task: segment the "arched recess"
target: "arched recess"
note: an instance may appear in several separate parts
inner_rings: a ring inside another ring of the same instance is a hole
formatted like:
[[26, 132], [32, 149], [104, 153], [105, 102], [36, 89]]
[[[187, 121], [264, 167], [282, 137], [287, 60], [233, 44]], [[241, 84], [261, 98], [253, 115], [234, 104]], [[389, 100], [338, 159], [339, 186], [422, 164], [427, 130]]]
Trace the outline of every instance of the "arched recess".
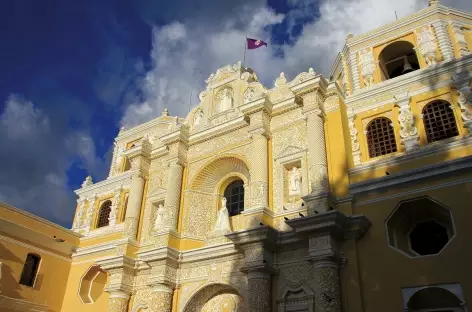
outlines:
[[447, 289], [451, 287], [445, 287], [441, 285], [425, 287], [416, 290], [408, 299], [405, 310], [411, 312], [442, 311], [463, 312], [464, 301], [462, 300], [455, 294], [453, 289]]
[[[238, 178], [242, 180], [247, 185], [250, 181], [250, 170], [245, 159], [238, 155], [228, 154], [212, 160], [205, 164], [199, 172], [191, 179], [190, 186], [186, 191], [185, 198], [185, 207], [183, 215], [183, 229], [184, 235], [196, 239], [205, 239], [207, 234], [210, 232], [218, 210], [221, 204], [221, 196], [223, 196], [224, 189], [233, 179]], [[244, 198], [248, 199], [249, 195], [245, 193]], [[245, 188], [246, 192], [250, 188]]]
[[87, 271], [82, 277], [80, 281], [79, 287], [78, 294], [80, 298], [83, 303], [94, 303], [102, 294], [104, 290], [105, 285], [107, 281], [107, 274], [97, 265], [95, 265], [90, 267]]
[[[212, 284], [208, 284], [197, 290], [192, 296], [181, 311], [183, 312], [208, 311], [212, 310], [216, 311], [235, 312], [241, 312], [246, 311], [244, 300], [237, 289], [230, 284], [214, 283]], [[228, 309], [215, 310], [214, 307], [217, 304], [222, 304], [225, 302], [233, 302], [233, 307], [225, 307]]]
[[401, 41], [396, 41], [388, 45], [383, 49], [379, 55], [379, 63], [381, 78], [382, 81], [394, 78], [402, 75], [411, 72], [420, 68], [418, 59], [413, 44], [407, 41], [399, 40]]
[[278, 309], [277, 312], [292, 311], [313, 311], [314, 307], [313, 305], [314, 301], [314, 292], [310, 288], [305, 285], [302, 285], [297, 287], [289, 285], [286, 285], [278, 295], [277, 304]]
[[228, 177], [233, 174], [241, 177], [245, 183], [248, 183], [250, 179], [249, 167], [247, 165], [247, 161], [242, 158], [243, 157], [232, 155], [227, 155], [213, 160], [206, 164], [195, 176], [190, 186], [190, 189], [199, 191], [201, 192], [214, 193], [221, 184], [224, 177]]

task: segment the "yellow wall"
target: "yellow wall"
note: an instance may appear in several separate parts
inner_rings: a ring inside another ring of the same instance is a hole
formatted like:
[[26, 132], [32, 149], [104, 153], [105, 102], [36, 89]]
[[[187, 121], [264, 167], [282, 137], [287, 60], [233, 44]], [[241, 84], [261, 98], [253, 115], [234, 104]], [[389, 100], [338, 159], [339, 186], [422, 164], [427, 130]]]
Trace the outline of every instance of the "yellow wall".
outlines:
[[[414, 195], [406, 195], [363, 206], [360, 198], [359, 205], [354, 208], [354, 213], [363, 214], [371, 220], [372, 225], [365, 237], [358, 241], [357, 248], [357, 260], [349, 255], [354, 253], [353, 247], [347, 249], [349, 273], [351, 276], [355, 270], [354, 266], [358, 265], [361, 280], [348, 288], [354, 297], [359, 291], [363, 294], [365, 311], [402, 311], [402, 288], [448, 283], [460, 283], [464, 293], [466, 302], [472, 302], [472, 268], [470, 264], [472, 260], [472, 251], [465, 246], [472, 246], [472, 236], [467, 234], [470, 230], [471, 211], [466, 209], [464, 198], [470, 197], [472, 190], [470, 185], [462, 184], [419, 193]], [[456, 235], [439, 255], [414, 258], [409, 258], [388, 245], [385, 226], [385, 221], [401, 200], [414, 198], [425, 195], [450, 208], [454, 221]], [[412, 190], [419, 186], [406, 186], [403, 191]], [[350, 299], [351, 294], [347, 294]]]

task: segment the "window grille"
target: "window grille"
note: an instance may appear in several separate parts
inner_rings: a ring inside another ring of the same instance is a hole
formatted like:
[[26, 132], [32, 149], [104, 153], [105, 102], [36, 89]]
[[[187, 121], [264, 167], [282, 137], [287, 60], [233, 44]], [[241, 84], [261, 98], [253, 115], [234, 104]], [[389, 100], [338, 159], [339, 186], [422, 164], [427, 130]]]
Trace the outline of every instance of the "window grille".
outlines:
[[397, 147], [395, 139], [395, 135], [393, 127], [391, 125], [391, 120], [385, 117], [380, 117], [373, 120], [368, 124], [367, 129], [367, 139], [369, 154], [371, 158], [396, 152], [397, 151]]

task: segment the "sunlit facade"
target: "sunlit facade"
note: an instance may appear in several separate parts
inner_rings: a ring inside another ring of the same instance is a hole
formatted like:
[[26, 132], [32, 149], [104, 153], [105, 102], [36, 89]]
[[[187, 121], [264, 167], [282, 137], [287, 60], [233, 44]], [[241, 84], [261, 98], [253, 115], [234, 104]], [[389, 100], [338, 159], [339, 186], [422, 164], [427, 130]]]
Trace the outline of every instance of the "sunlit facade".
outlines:
[[[72, 231], [56, 228], [57, 232], [48, 232], [46, 222], [6, 206], [1, 208], [2, 222], [17, 223], [2, 230], [0, 302], [9, 302], [8, 311], [21, 311], [21, 303], [41, 311], [90, 312], [291, 311], [339, 312], [344, 311], [467, 311], [472, 301], [472, 237], [470, 229], [472, 190], [472, 14], [443, 6], [432, 0], [427, 8], [360, 36], [349, 35], [327, 78], [310, 68], [289, 80], [282, 72], [271, 87], [260, 84], [255, 72], [238, 63], [220, 68], [206, 80], [206, 89], [199, 94], [200, 103], [185, 117], [170, 116], [166, 109], [160, 117], [130, 129], [122, 129], [116, 138], [108, 179], [95, 182], [88, 176], [76, 192], [78, 199]], [[34, 282], [41, 274], [44, 280], [57, 280], [56, 286]], [[58, 236], [49, 243], [38, 236]], [[23, 234], [15, 226], [31, 228]], [[55, 250], [65, 243], [69, 250]]]

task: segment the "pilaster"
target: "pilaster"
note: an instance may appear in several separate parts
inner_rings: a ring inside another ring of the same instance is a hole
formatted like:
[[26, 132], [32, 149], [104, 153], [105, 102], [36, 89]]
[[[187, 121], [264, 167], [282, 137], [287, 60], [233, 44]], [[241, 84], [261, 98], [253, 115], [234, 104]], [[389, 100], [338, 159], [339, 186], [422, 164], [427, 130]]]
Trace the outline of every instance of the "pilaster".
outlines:
[[152, 286], [152, 291], [150, 303], [150, 312], [171, 312], [172, 308], [172, 302], [173, 290], [171, 286], [164, 284], [156, 284]]
[[111, 312], [127, 312], [129, 303], [130, 296], [128, 293], [121, 291], [111, 291], [110, 294], [108, 311]]
[[353, 238], [360, 238], [368, 229], [370, 225], [370, 221], [364, 216], [347, 216], [335, 210], [314, 215], [310, 217], [303, 217], [286, 221], [287, 224], [294, 229], [295, 233], [308, 239], [309, 243], [308, 250], [309, 255], [308, 260], [312, 262], [315, 282], [315, 312], [341, 312], [341, 299], [339, 275], [339, 267], [345, 260], [341, 251], [339, 242], [344, 239]]
[[414, 150], [419, 147], [418, 140], [419, 140], [418, 131], [415, 125], [415, 121], [413, 113], [411, 112], [409, 104], [410, 100], [408, 93], [403, 93], [395, 97], [396, 103], [400, 110], [398, 118], [399, 123], [401, 128], [400, 131], [401, 143], [404, 145], [407, 152]]
[[451, 22], [451, 26], [454, 37], [454, 39], [456, 42], [458, 46], [459, 51], [459, 57], [464, 57], [462, 56], [470, 55], [471, 53], [468, 48], [468, 44], [466, 39], [465, 36], [462, 24], [459, 23], [455, 21]]
[[231, 233], [225, 236], [232, 241], [236, 247], [244, 251], [245, 259], [245, 264], [240, 270], [247, 274], [248, 282], [248, 311], [253, 312], [267, 312], [271, 311], [271, 276], [275, 271], [272, 266], [272, 252], [276, 243], [277, 232], [273, 229], [267, 226], [261, 226], [261, 227], [243, 231]]
[[359, 72], [358, 68], [357, 55], [355, 52], [351, 52], [349, 55], [349, 63], [351, 71], [352, 80], [353, 84], [353, 92], [354, 92], [360, 89], [360, 79]]
[[448, 23], [444, 21], [437, 21], [433, 23], [432, 23], [438, 42], [439, 48], [442, 55], [444, 61], [449, 61], [454, 59], [454, 55], [451, 41], [449, 36], [448, 29]]

